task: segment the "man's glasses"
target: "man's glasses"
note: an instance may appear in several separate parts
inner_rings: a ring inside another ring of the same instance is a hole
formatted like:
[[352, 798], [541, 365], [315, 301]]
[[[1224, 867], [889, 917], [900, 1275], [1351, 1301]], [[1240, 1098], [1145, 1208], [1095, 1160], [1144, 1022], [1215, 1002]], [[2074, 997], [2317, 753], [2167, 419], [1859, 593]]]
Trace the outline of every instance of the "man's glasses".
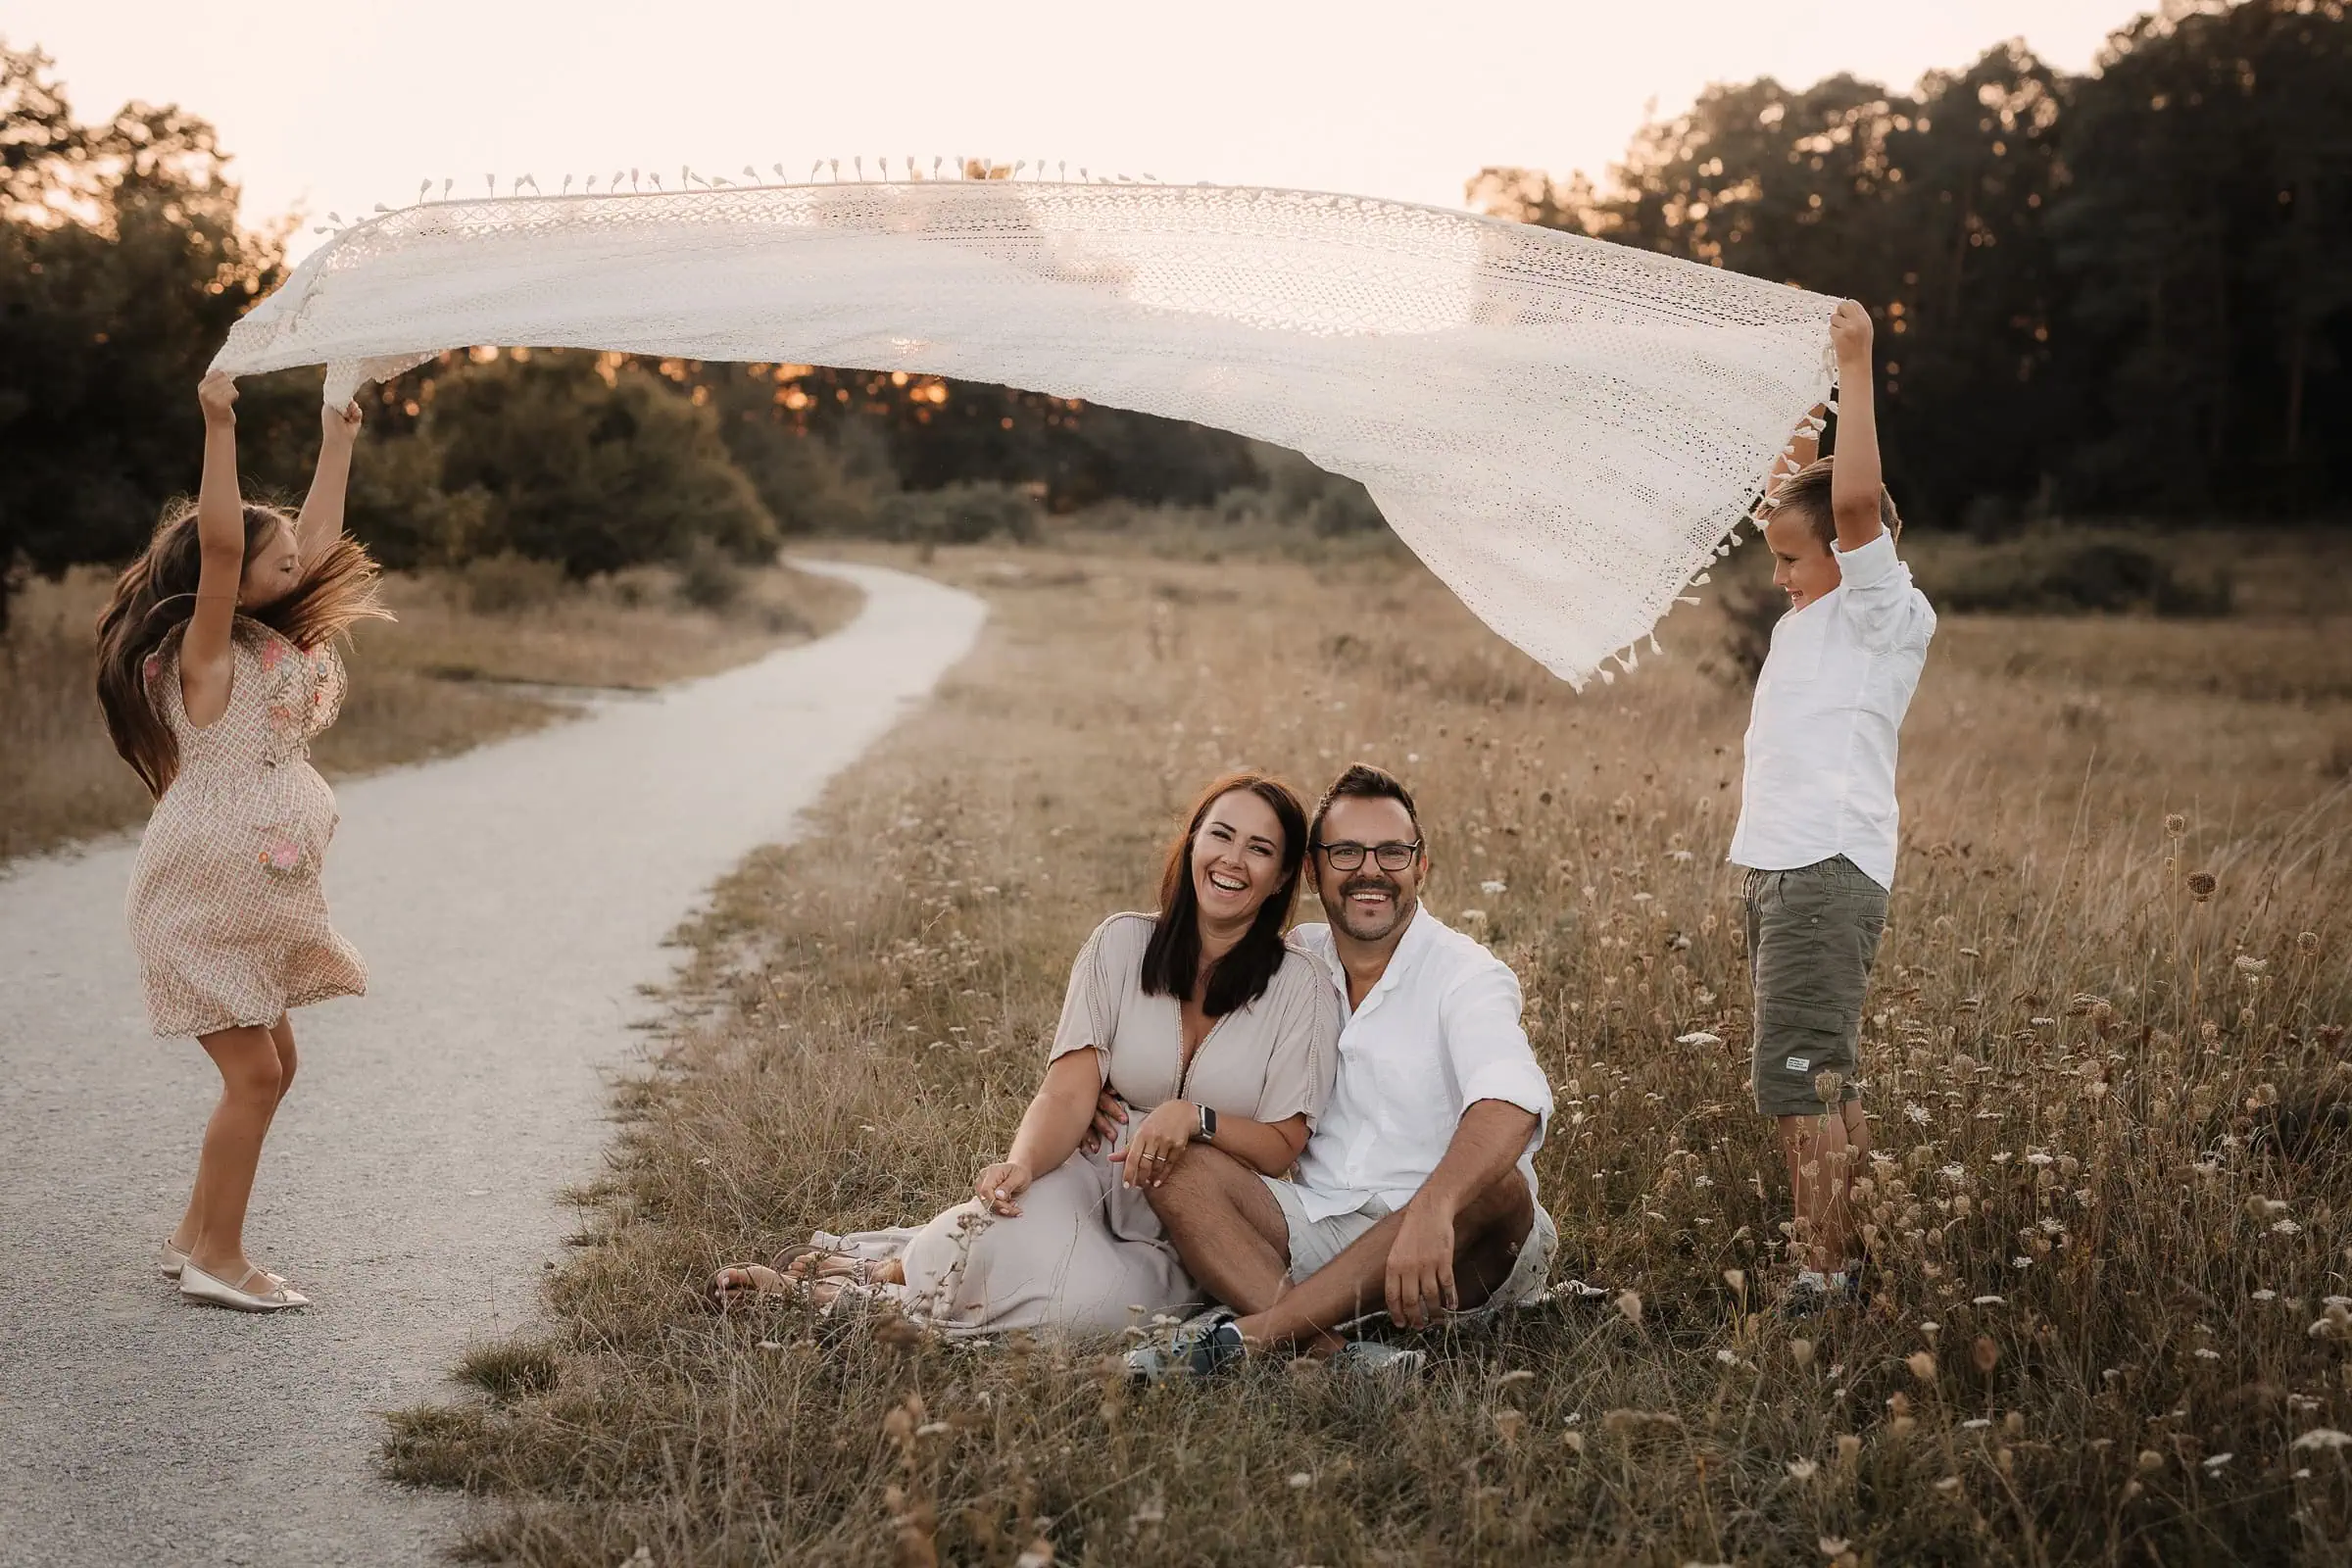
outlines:
[[1380, 868], [1392, 872], [1403, 871], [1412, 865], [1422, 847], [1422, 840], [1410, 842], [1390, 842], [1371, 847], [1352, 842], [1321, 844], [1316, 847], [1333, 869], [1350, 871], [1361, 867], [1368, 853]]

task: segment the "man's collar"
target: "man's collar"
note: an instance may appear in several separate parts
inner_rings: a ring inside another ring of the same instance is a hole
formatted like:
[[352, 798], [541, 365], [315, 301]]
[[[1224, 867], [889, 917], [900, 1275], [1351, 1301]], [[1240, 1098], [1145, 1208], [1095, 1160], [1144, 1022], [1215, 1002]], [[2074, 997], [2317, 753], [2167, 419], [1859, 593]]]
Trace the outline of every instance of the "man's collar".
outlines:
[[[1434, 937], [1437, 922], [1421, 904], [1417, 902], [1403, 931], [1392, 950], [1380, 975], [1371, 985], [1357, 1010], [1369, 1005], [1374, 1000], [1402, 979]], [[1347, 979], [1344, 962], [1338, 962], [1335, 929], [1335, 965], [1340, 968], [1343, 988]]]

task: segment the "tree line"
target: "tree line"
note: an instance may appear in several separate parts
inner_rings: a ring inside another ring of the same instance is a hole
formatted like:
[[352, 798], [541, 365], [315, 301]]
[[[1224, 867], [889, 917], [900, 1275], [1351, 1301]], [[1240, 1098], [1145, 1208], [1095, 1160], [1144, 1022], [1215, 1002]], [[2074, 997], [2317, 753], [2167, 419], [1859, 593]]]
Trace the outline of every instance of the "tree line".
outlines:
[[[1842, 74], [1795, 91], [1768, 79], [1710, 87], [1689, 113], [1643, 127], [1607, 184], [1489, 168], [1468, 188], [1487, 212], [1861, 299], [1878, 311], [1889, 475], [1909, 516], [1996, 532], [2036, 515], [2170, 515], [2235, 520], [2341, 514], [2352, 464], [2352, 33], [2342, 0], [2175, 4], [2117, 32], [2096, 71], [2071, 77], [2010, 44], [1902, 94]], [[1002, 387], [807, 366], [709, 365], [607, 355], [484, 349], [448, 356], [368, 393], [372, 435], [354, 477], [352, 523], [391, 565], [426, 565], [508, 552], [559, 561], [578, 575], [710, 551], [756, 560], [792, 532], [844, 531], [934, 540], [1025, 533], [1042, 514], [1110, 500], [1200, 506], [1246, 490], [1324, 532], [1379, 526], [1361, 488], [1224, 432]], [[102, 122], [80, 122], [44, 55], [0, 44], [0, 619], [18, 576], [134, 554], [166, 499], [192, 485], [201, 434], [190, 389], [234, 318], [283, 278], [291, 222], [248, 229], [214, 128], [191, 114], [133, 103]], [[243, 460], [257, 488], [298, 491], [316, 439], [315, 371], [253, 379], [240, 406]]]
[[2344, 513], [2352, 448], [2352, 30], [2340, 0], [2250, 0], [2230, 6], [2176, 2], [2116, 31], [2094, 72], [2078, 77], [2054, 71], [2015, 42], [1994, 48], [1965, 70], [1932, 73], [1908, 95], [1843, 74], [1795, 90], [1768, 78], [1710, 87], [1688, 113], [1644, 126], [1606, 187], [1519, 169], [1486, 169], [1470, 193], [1489, 212], [1867, 301], [1878, 317], [1884, 435], [1891, 482], [1907, 514], [1992, 530], [2036, 514], [2174, 515], [2236, 521]]

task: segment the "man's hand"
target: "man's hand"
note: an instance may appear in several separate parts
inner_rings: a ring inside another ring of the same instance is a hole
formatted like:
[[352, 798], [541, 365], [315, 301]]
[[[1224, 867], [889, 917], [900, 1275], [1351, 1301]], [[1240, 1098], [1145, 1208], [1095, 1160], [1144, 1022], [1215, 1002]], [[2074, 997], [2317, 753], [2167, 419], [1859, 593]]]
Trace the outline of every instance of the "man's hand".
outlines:
[[1458, 1301], [1453, 1269], [1455, 1239], [1453, 1220], [1439, 1204], [1415, 1200], [1407, 1204], [1397, 1236], [1388, 1255], [1385, 1285], [1388, 1309], [1393, 1322], [1403, 1327], [1425, 1328], [1440, 1311], [1456, 1310]]
[[1094, 1117], [1079, 1146], [1082, 1152], [1090, 1154], [1105, 1145], [1115, 1144], [1119, 1128], [1129, 1120], [1126, 1103], [1106, 1087], [1100, 1094]]
[[1872, 362], [1873, 323], [1868, 311], [1856, 301], [1844, 300], [1836, 307], [1830, 324], [1832, 341], [1841, 370], [1858, 369], [1866, 376], [1871, 373]]
[[233, 407], [238, 395], [234, 378], [225, 372], [210, 371], [200, 379], [197, 396], [207, 425], [232, 425], [234, 421]]
[[1110, 1161], [1124, 1164], [1125, 1184], [1132, 1188], [1158, 1187], [1188, 1149], [1198, 1125], [1198, 1113], [1192, 1102], [1170, 1099], [1153, 1109], [1136, 1130], [1125, 1150], [1109, 1155]]
[[323, 439], [330, 444], [339, 441], [347, 445], [354, 441], [362, 423], [362, 413], [355, 400], [338, 409], [321, 405], [321, 426]]

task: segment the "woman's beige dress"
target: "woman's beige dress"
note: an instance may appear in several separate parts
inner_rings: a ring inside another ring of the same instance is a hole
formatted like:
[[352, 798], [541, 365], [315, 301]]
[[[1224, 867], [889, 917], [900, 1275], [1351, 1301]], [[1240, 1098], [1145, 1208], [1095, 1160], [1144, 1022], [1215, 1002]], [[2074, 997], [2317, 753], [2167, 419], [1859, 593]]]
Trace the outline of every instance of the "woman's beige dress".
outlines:
[[[976, 1199], [951, 1208], [920, 1228], [816, 1239], [863, 1257], [902, 1257], [907, 1284], [890, 1291], [909, 1311], [959, 1337], [1025, 1329], [1106, 1336], [1158, 1313], [1186, 1313], [1200, 1304], [1198, 1293], [1142, 1192], [1125, 1187], [1106, 1148], [1040, 1175], [1019, 1199], [1019, 1217], [993, 1217]], [[1180, 1004], [1172, 997], [1144, 995], [1140, 970], [1155, 917], [1129, 912], [1113, 916], [1098, 928], [1077, 956], [1049, 1060], [1092, 1048], [1110, 1087], [1134, 1111], [1116, 1146], [1120, 1149], [1145, 1114], [1170, 1097], [1207, 1104], [1221, 1114], [1273, 1123], [1321, 1113], [1334, 1084], [1341, 1020], [1338, 997], [1318, 959], [1293, 949], [1261, 998], [1216, 1022], [1183, 1071]]]
[[331, 928], [319, 878], [322, 860], [338, 820], [331, 789], [309, 762], [309, 741], [334, 721], [346, 688], [343, 664], [331, 646], [306, 651], [275, 631], [240, 615], [232, 625], [232, 684], [225, 712], [200, 729], [185, 715], [179, 675], [180, 632], [175, 632], [144, 663], [148, 699], [178, 740], [179, 769], [153, 811], [134, 867], [125, 906], [153, 1031], [160, 1037], [190, 1037], [238, 1026], [272, 1024], [290, 1008], [365, 991], [367, 975], [361, 956]]

